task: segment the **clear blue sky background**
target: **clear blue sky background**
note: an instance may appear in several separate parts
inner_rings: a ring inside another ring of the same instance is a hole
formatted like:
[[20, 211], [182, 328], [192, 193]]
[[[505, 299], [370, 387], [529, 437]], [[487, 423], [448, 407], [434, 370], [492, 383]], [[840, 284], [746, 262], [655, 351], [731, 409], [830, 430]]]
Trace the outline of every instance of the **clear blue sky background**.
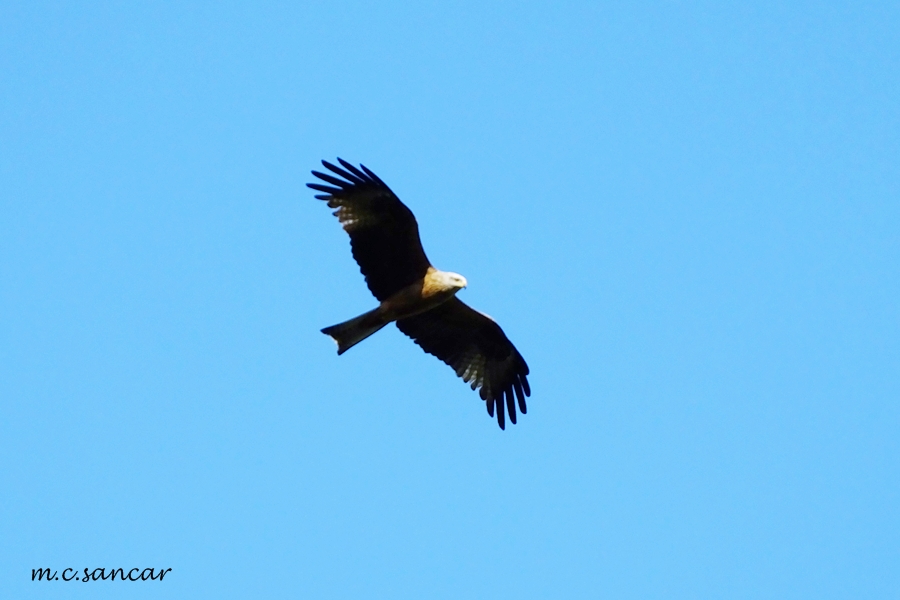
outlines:
[[[0, 11], [0, 597], [14, 598], [896, 598], [900, 592], [900, 7], [895, 3], [556, 3], [321, 3], [3, 3]], [[431, 262], [469, 278], [462, 299], [497, 318], [532, 366], [533, 395], [519, 424], [501, 432], [466, 385], [391, 326], [342, 357], [319, 329], [374, 307], [338, 223], [304, 185], [320, 159], [340, 156], [373, 168], [416, 213]], [[163, 583], [31, 583], [32, 567], [172, 567]]]

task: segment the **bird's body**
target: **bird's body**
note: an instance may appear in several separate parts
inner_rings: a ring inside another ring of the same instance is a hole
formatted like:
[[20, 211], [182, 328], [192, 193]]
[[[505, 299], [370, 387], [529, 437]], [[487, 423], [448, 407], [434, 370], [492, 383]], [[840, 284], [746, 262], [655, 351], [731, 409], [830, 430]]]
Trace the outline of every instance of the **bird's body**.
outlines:
[[389, 323], [421, 314], [452, 298], [458, 291], [466, 286], [466, 280], [458, 274], [440, 271], [430, 266], [423, 278], [399, 290], [381, 302], [377, 308], [351, 320], [323, 329], [322, 332], [332, 337], [338, 345], [338, 353], [342, 354], [347, 350], [376, 332]]
[[424, 278], [400, 290], [381, 303], [379, 309], [388, 320], [393, 321], [417, 315], [426, 311], [450, 299], [459, 291], [467, 286], [465, 278], [455, 273], [441, 271], [430, 266]]
[[321, 330], [337, 342], [339, 355], [392, 322], [424, 350], [445, 362], [474, 389], [479, 388], [491, 417], [496, 411], [499, 427], [505, 428], [504, 408], [508, 411], [511, 422], [516, 423], [516, 403], [522, 414], [526, 412], [525, 397], [530, 395], [527, 364], [497, 324], [487, 316], [472, 309], [455, 297], [468, 283], [460, 274], [438, 270], [431, 265], [422, 248], [415, 219], [411, 212], [376, 175], [362, 165], [358, 168], [338, 158], [344, 170], [323, 160], [324, 167], [341, 178], [313, 170], [315, 176], [331, 185], [312, 183], [307, 186], [324, 193], [315, 197], [326, 200], [350, 237], [352, 253], [359, 265], [370, 290], [380, 303], [378, 307], [353, 319]]

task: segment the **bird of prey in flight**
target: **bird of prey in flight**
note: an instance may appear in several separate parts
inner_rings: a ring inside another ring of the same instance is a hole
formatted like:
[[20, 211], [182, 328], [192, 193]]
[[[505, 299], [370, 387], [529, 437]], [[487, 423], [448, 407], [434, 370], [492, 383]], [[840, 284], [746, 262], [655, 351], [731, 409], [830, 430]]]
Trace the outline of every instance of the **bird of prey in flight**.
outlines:
[[466, 279], [459, 274], [441, 271], [431, 265], [422, 247], [415, 216], [376, 174], [361, 164], [359, 168], [339, 158], [342, 168], [323, 160], [322, 164], [332, 174], [312, 171], [313, 175], [327, 184], [309, 182], [308, 187], [323, 193], [314, 197], [327, 202], [350, 237], [352, 255], [358, 264], [370, 291], [380, 303], [378, 307], [357, 317], [321, 330], [337, 342], [339, 355], [392, 322], [426, 352], [435, 356], [451, 367], [473, 390], [478, 389], [490, 416], [496, 416], [499, 427], [505, 429], [505, 411], [512, 423], [516, 424], [516, 404], [521, 413], [526, 414], [526, 397], [530, 395], [527, 364], [496, 322], [489, 317], [471, 308], [456, 297], [456, 293], [467, 286]]

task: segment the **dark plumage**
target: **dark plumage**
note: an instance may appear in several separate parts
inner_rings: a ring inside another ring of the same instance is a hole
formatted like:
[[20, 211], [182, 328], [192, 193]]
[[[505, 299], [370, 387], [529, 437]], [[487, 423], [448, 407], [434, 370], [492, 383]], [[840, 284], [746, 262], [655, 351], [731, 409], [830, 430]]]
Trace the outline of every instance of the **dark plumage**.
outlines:
[[380, 301], [424, 276], [430, 264], [422, 247], [415, 218], [412, 213], [376, 175], [361, 165], [362, 171], [342, 159], [338, 159], [348, 172], [326, 161], [321, 161], [327, 169], [344, 177], [346, 182], [319, 171], [312, 171], [313, 175], [333, 185], [327, 186], [316, 183], [306, 184], [311, 188], [326, 193], [314, 196], [327, 202], [329, 207], [337, 209], [334, 214], [350, 236], [352, 255], [358, 264], [372, 294]]
[[480, 388], [480, 397], [485, 400], [488, 413], [493, 417], [496, 408], [498, 425], [505, 429], [504, 404], [502, 400], [504, 396], [510, 420], [513, 424], [517, 422], [514, 395], [523, 414], [527, 412], [525, 397], [530, 395], [530, 388], [526, 376], [530, 373], [527, 364], [496, 322], [454, 298], [426, 312], [396, 321], [397, 328], [411, 338], [426, 352], [435, 356], [454, 369], [457, 375], [470, 384], [473, 390]]
[[311, 183], [307, 186], [323, 193], [315, 196], [327, 202], [351, 238], [351, 249], [371, 292], [380, 302], [379, 307], [352, 320], [321, 330], [335, 339], [340, 354], [391, 322], [426, 351], [446, 363], [485, 400], [488, 413], [496, 418], [501, 429], [505, 428], [505, 412], [512, 423], [516, 424], [516, 405], [523, 415], [527, 410], [525, 398], [530, 395], [527, 364], [496, 322], [460, 301], [454, 294], [467, 285], [463, 276], [437, 270], [429, 262], [422, 247], [415, 216], [374, 173], [362, 165], [358, 168], [339, 158], [343, 169], [325, 161], [322, 165], [333, 174], [311, 171], [315, 176], [330, 185]]

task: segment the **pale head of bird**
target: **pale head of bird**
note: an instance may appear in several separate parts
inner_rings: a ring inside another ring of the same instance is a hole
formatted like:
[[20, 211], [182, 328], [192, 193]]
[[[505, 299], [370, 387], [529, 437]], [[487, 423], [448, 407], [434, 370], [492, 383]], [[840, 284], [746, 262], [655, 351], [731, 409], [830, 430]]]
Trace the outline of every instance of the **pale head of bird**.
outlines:
[[451, 272], [441, 272], [441, 283], [444, 288], [448, 290], [452, 290], [454, 293], [462, 289], [467, 287], [467, 280], [462, 275]]

